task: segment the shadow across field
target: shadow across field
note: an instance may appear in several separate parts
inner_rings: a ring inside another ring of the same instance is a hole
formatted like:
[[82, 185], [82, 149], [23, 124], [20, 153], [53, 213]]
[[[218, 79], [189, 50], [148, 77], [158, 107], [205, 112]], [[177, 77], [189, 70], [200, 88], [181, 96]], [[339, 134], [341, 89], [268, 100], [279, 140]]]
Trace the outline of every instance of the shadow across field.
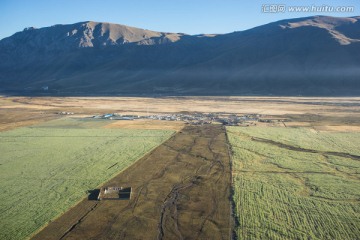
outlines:
[[207, 126], [190, 126], [186, 127], [162, 145], [108, 182], [103, 186], [132, 186], [131, 200], [121, 201], [90, 201], [86, 199], [49, 225], [32, 239], [171, 239], [229, 239], [231, 234], [230, 191], [231, 175], [229, 158], [224, 128], [220, 126], [209, 125]]
[[306, 152], [311, 153], [316, 153], [329, 155], [341, 157], [350, 158], [354, 160], [360, 160], [360, 156], [342, 152], [338, 152], [322, 151], [311, 149], [307, 149], [290, 145], [285, 144], [271, 140], [257, 137], [251, 137], [251, 140], [255, 141], [269, 144], [274, 145], [278, 147], [294, 151]]
[[96, 200], [98, 200], [98, 196], [100, 192], [100, 189], [94, 189], [92, 190], [88, 190], [89, 195], [88, 196], [88, 200], [98, 201]]

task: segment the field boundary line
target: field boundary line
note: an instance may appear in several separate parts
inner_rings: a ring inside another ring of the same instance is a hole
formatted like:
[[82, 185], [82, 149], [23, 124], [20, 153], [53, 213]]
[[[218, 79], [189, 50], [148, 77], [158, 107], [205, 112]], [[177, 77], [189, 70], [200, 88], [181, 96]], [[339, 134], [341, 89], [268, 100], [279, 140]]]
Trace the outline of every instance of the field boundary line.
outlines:
[[237, 221], [235, 213], [235, 202], [233, 198], [234, 196], [234, 190], [235, 192], [233, 181], [233, 162], [232, 153], [233, 153], [231, 144], [230, 143], [228, 136], [227, 128], [225, 127], [224, 126], [226, 140], [226, 144], [228, 151], [229, 158], [230, 164], [229, 163], [230, 169], [230, 200], [230, 235], [229, 233], [230, 240], [234, 240], [238, 238], [237, 237], [235, 229], [237, 225]]

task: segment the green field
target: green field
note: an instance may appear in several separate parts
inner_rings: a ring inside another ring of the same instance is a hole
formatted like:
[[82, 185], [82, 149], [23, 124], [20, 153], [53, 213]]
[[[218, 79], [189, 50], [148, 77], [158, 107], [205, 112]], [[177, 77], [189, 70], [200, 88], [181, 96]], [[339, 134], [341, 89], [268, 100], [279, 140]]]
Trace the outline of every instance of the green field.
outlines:
[[233, 175], [235, 211], [237, 223], [235, 228], [238, 239], [359, 239], [360, 233], [360, 158], [355, 157], [360, 154], [360, 133], [341, 133], [319, 132], [304, 128], [256, 127], [228, 127], [227, 130], [233, 153]]
[[21, 128], [10, 131], [0, 133], [0, 200], [0, 208], [2, 216], [0, 220], [1, 234], [1, 239], [25, 239], [42, 226], [62, 213], [82, 199], [87, 196], [87, 191], [95, 188], [129, 166], [135, 161], [170, 137], [173, 131], [148, 130], [104, 129], [100, 128], [109, 123], [109, 120], [76, 120], [68, 118], [49, 122], [37, 126]]

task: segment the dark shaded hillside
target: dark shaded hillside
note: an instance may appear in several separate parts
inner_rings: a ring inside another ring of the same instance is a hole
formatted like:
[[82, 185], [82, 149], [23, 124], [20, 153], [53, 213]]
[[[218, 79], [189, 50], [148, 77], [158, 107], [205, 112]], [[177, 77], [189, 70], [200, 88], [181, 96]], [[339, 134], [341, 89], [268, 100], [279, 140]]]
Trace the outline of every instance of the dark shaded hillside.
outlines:
[[[192, 36], [183, 34], [161, 33], [113, 24], [88, 22], [69, 25], [58, 25], [48, 28], [24, 30], [0, 41], [0, 89], [3, 93], [32, 94], [92, 95], [144, 94], [191, 95], [244, 95], [253, 94], [270, 95], [360, 95], [360, 38], [359, 17], [347, 18], [319, 17], [304, 18], [280, 21], [244, 31], [221, 35], [210, 35]], [[49, 91], [43, 91], [42, 86], [49, 86]]]

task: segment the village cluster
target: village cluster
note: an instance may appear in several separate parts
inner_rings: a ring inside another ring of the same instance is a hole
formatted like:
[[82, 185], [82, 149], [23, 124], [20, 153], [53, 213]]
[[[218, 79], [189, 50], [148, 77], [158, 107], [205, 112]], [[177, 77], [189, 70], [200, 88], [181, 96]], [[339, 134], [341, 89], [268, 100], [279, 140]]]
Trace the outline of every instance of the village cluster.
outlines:
[[188, 124], [195, 125], [200, 125], [218, 123], [225, 125], [235, 126], [240, 125], [245, 123], [264, 122], [268, 122], [268, 123], [276, 121], [276, 122], [285, 121], [284, 119], [268, 119], [265, 115], [255, 114], [251, 114], [243, 115], [239, 116], [235, 114], [209, 113], [191, 113], [184, 114], [180, 113], [174, 114], [167, 114], [165, 115], [159, 114], [143, 116], [135, 115], [123, 115], [116, 113], [108, 113], [110, 114], [98, 115], [92, 117], [99, 119], [120, 120], [127, 120], [148, 119], [152, 120], [175, 121], [182, 121]]

